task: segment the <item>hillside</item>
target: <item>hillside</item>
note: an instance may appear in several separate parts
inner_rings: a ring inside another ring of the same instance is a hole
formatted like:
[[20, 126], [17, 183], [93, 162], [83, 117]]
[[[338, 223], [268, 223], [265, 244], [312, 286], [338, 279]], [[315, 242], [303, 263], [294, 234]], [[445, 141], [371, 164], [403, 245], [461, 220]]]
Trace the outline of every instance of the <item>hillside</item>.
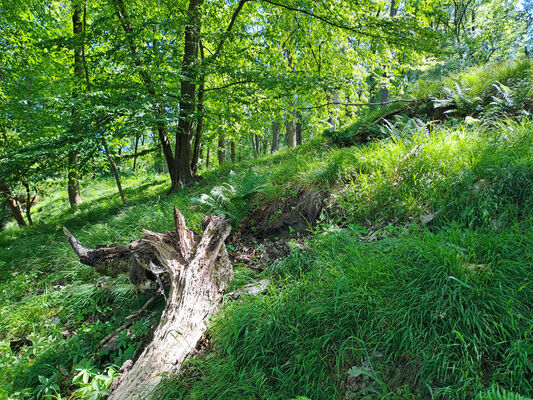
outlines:
[[56, 191], [52, 182], [48, 193], [34, 208], [35, 225], [19, 229], [12, 221], [0, 235], [0, 398], [102, 399], [122, 364], [146, 344], [145, 337], [156, 326], [165, 302], [161, 295], [108, 349], [98, 344], [152, 297], [156, 289], [133, 287], [126, 276], [108, 278], [79, 263], [60, 230], [64, 225], [84, 244], [123, 243], [138, 238], [143, 229], [161, 232], [173, 229], [172, 208], [176, 206], [196, 231], [207, 213], [224, 213], [234, 218], [234, 231], [227, 244], [235, 274], [227, 293], [267, 278], [270, 283], [265, 293], [233, 300], [227, 296], [220, 311], [212, 318], [206, 338], [178, 376], [170, 376], [159, 387], [154, 399], [361, 399], [365, 398], [524, 399], [533, 396], [532, 371], [533, 185], [532, 63], [525, 61], [471, 69], [441, 80], [419, 81], [411, 90], [409, 103], [400, 103], [381, 110], [365, 109], [354, 125], [326, 131], [324, 135], [295, 148], [205, 172], [200, 183], [167, 196], [168, 176], [142, 172], [122, 177], [128, 203], [124, 206], [116, 195], [112, 178], [103, 177], [81, 186], [84, 201], [75, 212], [68, 211], [66, 194]]

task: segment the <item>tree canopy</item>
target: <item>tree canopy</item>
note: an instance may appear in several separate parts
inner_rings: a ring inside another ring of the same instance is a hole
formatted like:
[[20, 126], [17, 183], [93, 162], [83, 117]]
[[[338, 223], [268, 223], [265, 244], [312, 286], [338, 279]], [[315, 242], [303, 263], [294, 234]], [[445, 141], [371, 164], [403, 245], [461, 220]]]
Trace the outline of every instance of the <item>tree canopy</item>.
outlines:
[[39, 187], [50, 178], [67, 178], [73, 208], [80, 200], [78, 179], [85, 174], [106, 171], [109, 164], [137, 163], [138, 156], [148, 155], [154, 168], [169, 171], [172, 192], [195, 182], [199, 171], [209, 167], [218, 151], [218, 162], [250, 157], [281, 147], [298, 145], [318, 132], [355, 121], [359, 110], [402, 97], [412, 81], [435, 65], [452, 70], [459, 65], [483, 63], [516, 57], [529, 50], [531, 14], [529, 1], [461, 0], [368, 0], [355, 2], [346, 0], [309, 1], [303, 0], [171, 0], [165, 1], [105, 0], [33, 0], [29, 1], [1, 0], [0, 95], [0, 175], [2, 183], [17, 192], [21, 186]]

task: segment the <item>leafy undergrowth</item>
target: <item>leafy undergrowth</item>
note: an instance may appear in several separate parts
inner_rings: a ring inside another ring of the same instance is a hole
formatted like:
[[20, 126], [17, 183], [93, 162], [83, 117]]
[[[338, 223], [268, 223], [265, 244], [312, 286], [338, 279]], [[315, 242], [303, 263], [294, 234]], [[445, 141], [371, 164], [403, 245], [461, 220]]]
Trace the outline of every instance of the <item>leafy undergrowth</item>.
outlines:
[[465, 118], [472, 120], [481, 119], [488, 124], [497, 122], [508, 117], [529, 116], [533, 113], [533, 63], [527, 59], [514, 62], [502, 62], [498, 64], [489, 64], [469, 68], [464, 71], [436, 79], [423, 76], [410, 87], [405, 95], [407, 101], [389, 105], [382, 109], [366, 108], [360, 109], [357, 121], [353, 124], [337, 130], [327, 130], [324, 135], [337, 145], [346, 146], [366, 142], [370, 139], [389, 137], [394, 132], [397, 122], [401, 124], [413, 118], [426, 122]]
[[[10, 225], [0, 235], [0, 398], [103, 398], [113, 376], [124, 361], [131, 358], [149, 329], [156, 325], [164, 302], [160, 298], [132, 327], [118, 336], [115, 348], [103, 352], [98, 343], [145, 303], [155, 292], [131, 287], [125, 276], [114, 279], [99, 276], [89, 267], [79, 264], [60, 230], [64, 225], [86, 245], [127, 242], [139, 237], [144, 229], [163, 231], [173, 229], [172, 208], [176, 204], [192, 227], [198, 229], [204, 214], [215, 210], [239, 219], [262, 204], [280, 204], [280, 215], [304, 187], [327, 193], [326, 209], [306, 244], [290, 239], [291, 255], [270, 265], [262, 274], [237, 264], [232, 290], [266, 275], [274, 280], [267, 294], [226, 304], [210, 326], [211, 350], [188, 363], [183, 373], [162, 383], [158, 399], [333, 399], [390, 398], [516, 399], [533, 395], [531, 357], [533, 246], [533, 123], [517, 110], [498, 121], [480, 111], [479, 120], [460, 116], [437, 124], [406, 116], [384, 124], [388, 132], [382, 140], [348, 148], [320, 139], [274, 155], [205, 172], [199, 184], [167, 197], [168, 181], [164, 176], [141, 174], [128, 177], [123, 183], [129, 204], [122, 206], [110, 179], [89, 180], [82, 194], [86, 202], [75, 212], [67, 211], [66, 192], [57, 190], [34, 208], [36, 225], [22, 229]], [[28, 337], [33, 344], [12, 352], [9, 341]]]

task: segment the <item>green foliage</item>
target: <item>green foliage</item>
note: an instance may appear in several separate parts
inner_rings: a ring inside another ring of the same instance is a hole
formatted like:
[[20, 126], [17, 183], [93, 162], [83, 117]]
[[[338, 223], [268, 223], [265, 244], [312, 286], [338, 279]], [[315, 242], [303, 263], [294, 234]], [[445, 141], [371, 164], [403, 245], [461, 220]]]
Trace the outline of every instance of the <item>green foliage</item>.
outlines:
[[500, 124], [499, 128], [490, 132], [466, 125], [428, 129], [422, 126], [403, 138], [395, 138], [350, 151], [357, 173], [347, 178], [349, 185], [343, 189], [338, 197], [339, 212], [345, 215], [348, 221], [360, 223], [366, 220], [373, 224], [414, 222], [435, 223], [452, 221], [469, 226], [485, 226], [497, 229], [503, 225], [508, 225], [529, 215], [533, 193], [532, 179], [533, 175], [533, 160], [531, 152], [531, 122], [526, 119], [519, 123], [509, 121]]
[[363, 108], [359, 112], [355, 123], [337, 130], [326, 130], [323, 135], [335, 144], [343, 146], [364, 142], [371, 138], [382, 138], [392, 136], [388, 126], [393, 118], [405, 119], [409, 116], [426, 120], [475, 117], [486, 123], [494, 123], [507, 117], [530, 116], [533, 111], [533, 63], [528, 59], [518, 61], [507, 61], [468, 68], [463, 71], [450, 74], [445, 71], [439, 73], [446, 75], [417, 80], [407, 91], [408, 97], [414, 99], [412, 104], [395, 104], [382, 108]]
[[497, 387], [493, 387], [491, 390], [478, 394], [475, 400], [526, 400], [530, 398], [521, 395], [517, 393], [510, 392], [503, 389], [498, 389]]
[[250, 208], [252, 199], [254, 195], [264, 192], [268, 187], [267, 177], [256, 173], [253, 169], [249, 169], [243, 174], [238, 176], [234, 171], [230, 171], [228, 181], [222, 185], [213, 187], [209, 194], [202, 194], [200, 197], [190, 200], [194, 203], [201, 205], [210, 212], [214, 214], [223, 214], [228, 216], [234, 220], [234, 225], [238, 225], [239, 222]]
[[109, 393], [108, 389], [111, 385], [114, 379], [118, 377], [119, 375], [113, 367], [109, 367], [103, 374], [97, 374], [91, 366], [80, 366], [75, 369], [76, 374], [71, 382], [75, 385], [80, 387], [73, 392], [74, 398], [82, 400], [99, 400], [105, 398]]
[[[530, 313], [533, 242], [533, 161], [532, 122], [519, 114], [523, 102], [504, 111], [519, 120], [492, 121], [452, 120], [444, 124], [426, 123], [422, 119], [401, 117], [382, 126], [386, 139], [355, 148], [329, 149], [300, 158], [298, 151], [293, 152], [292, 165], [278, 166], [282, 156], [269, 158], [272, 183], [283, 172], [301, 184], [317, 183], [338, 188], [333, 197], [333, 220], [348, 228], [331, 227], [328, 218], [315, 230], [306, 250], [298, 250], [268, 270], [278, 284], [267, 295], [247, 298], [227, 305], [212, 324], [213, 352], [186, 365], [185, 373], [162, 384], [157, 399], [232, 399], [255, 398], [282, 399], [304, 396], [314, 399], [351, 398], [382, 398], [401, 399], [424, 398], [480, 399], [529, 398], [533, 393], [531, 382], [531, 317]], [[504, 102], [521, 90], [517, 86], [508, 92], [500, 85], [486, 87], [491, 96], [500, 95]], [[465, 92], [460, 86], [461, 96], [469, 99], [476, 86]], [[268, 196], [281, 195], [279, 185]]]
[[[432, 121], [433, 104], [416, 103], [380, 110], [364, 110], [358, 117], [358, 127], [348, 127], [338, 143], [346, 144], [364, 128], [382, 140], [343, 149], [319, 138], [256, 160], [247, 160], [204, 173], [200, 183], [167, 197], [168, 178], [145, 171], [123, 174], [128, 205], [122, 205], [106, 177], [85, 178], [84, 205], [69, 213], [62, 182], [46, 181], [46, 197], [36, 206], [38, 226], [19, 229], [10, 222], [0, 236], [0, 396], [26, 399], [50, 396], [60, 400], [65, 393], [92, 400], [104, 396], [116, 367], [133, 356], [149, 326], [155, 324], [163, 307], [163, 299], [118, 338], [117, 349], [99, 353], [98, 343], [152, 295], [134, 290], [123, 275], [115, 280], [97, 276], [90, 267], [80, 265], [59, 230], [66, 225], [84, 244], [121, 243], [137, 238], [143, 229], [164, 231], [172, 229], [172, 208], [175, 204], [197, 231], [206, 211], [231, 215], [237, 223], [248, 210], [264, 201], [280, 201], [311, 186], [330, 192], [327, 211], [304, 251], [293, 246], [290, 257], [277, 261], [261, 274], [274, 279], [269, 293], [226, 304], [211, 326], [212, 352], [188, 363], [182, 376], [172, 378], [161, 387], [160, 398], [257, 399], [309, 398], [313, 400], [339, 398], [511, 398], [531, 395], [531, 293], [533, 181], [532, 123], [526, 114], [531, 110], [531, 66], [527, 62], [499, 64], [468, 70], [441, 84], [430, 83], [423, 89], [450, 104], [446, 122]], [[254, 281], [259, 274], [239, 264], [231, 290]], [[13, 355], [9, 340], [27, 336], [34, 342]], [[190, 207], [193, 198], [202, 207]]]

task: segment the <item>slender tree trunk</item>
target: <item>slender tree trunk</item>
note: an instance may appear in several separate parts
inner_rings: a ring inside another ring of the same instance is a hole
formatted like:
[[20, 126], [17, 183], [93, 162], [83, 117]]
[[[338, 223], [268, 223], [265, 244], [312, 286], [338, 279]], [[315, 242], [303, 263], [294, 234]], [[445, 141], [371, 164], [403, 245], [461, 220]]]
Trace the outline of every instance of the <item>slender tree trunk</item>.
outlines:
[[302, 143], [302, 134], [303, 128], [301, 120], [300, 121], [299, 117], [296, 123], [296, 141], [297, 145], [301, 145]]
[[268, 151], [268, 149], [269, 141], [266, 132], [262, 139], [262, 153], [266, 155]]
[[26, 223], [23, 217], [22, 210], [20, 204], [12, 193], [8, 186], [5, 184], [0, 184], [0, 192], [3, 193], [6, 198], [7, 203], [13, 217], [19, 226], [26, 226]]
[[[334, 105], [334, 112], [330, 109], [328, 109], [328, 122], [330, 126], [330, 128], [334, 130], [337, 129], [337, 125], [338, 111], [339, 107], [338, 105]], [[327, 94], [328, 102], [331, 94], [331, 100], [334, 104], [339, 102], [339, 93], [336, 91], [332, 90], [330, 95], [330, 93]]]
[[[386, 107], [386, 102], [388, 101], [389, 97], [389, 89], [384, 85], [383, 84], [380, 90], [380, 100], [381, 106], [379, 107], [383, 108]], [[391, 0], [390, 10], [389, 11], [389, 15], [391, 18], [396, 16], [398, 11], [398, 5], [396, 4], [396, 0]], [[387, 78], [387, 74], [385, 72], [382, 77]]]
[[29, 225], [33, 225], [33, 223], [31, 215], [31, 208], [33, 203], [35, 199], [35, 197], [32, 198], [30, 188], [28, 183], [24, 182], [23, 185], [25, 186], [26, 190], [26, 206], [25, 204], [26, 211], [26, 215], [28, 222]]
[[297, 143], [296, 138], [296, 124], [295, 111], [290, 112], [292, 113], [288, 113], [287, 112], [285, 121], [287, 146], [290, 147], [296, 147]]
[[[296, 147], [297, 143], [296, 138], [296, 112], [295, 108], [296, 100], [295, 102], [296, 94], [295, 94], [291, 102], [290, 106], [291, 110], [285, 115], [286, 137], [287, 145], [289, 147]], [[286, 58], [289, 67], [294, 73], [295, 67], [292, 56], [289, 50], [284, 47], [284, 54]]]
[[223, 134], [221, 133], [219, 134], [218, 145], [218, 151], [217, 156], [218, 154], [218, 160], [219, 166], [223, 165], [225, 161], [225, 139]]
[[252, 134], [251, 139], [252, 148], [254, 152], [256, 157], [258, 156], [257, 145], [256, 147], [255, 139], [255, 135], [253, 135]]
[[232, 163], [235, 163], [235, 155], [236, 157], [235, 148], [235, 144], [233, 140], [230, 143], [230, 158]]
[[210, 149], [208, 146], [206, 154], [206, 170], [210, 169], [209, 168], [210, 156]]
[[[82, 37], [83, 35], [82, 12], [81, 2], [73, 0], [73, 13], [72, 17], [73, 27], [73, 32], [75, 40], [74, 51], [74, 70], [75, 80], [74, 84], [73, 97], [77, 97], [80, 90], [80, 85], [84, 78], [84, 71], [83, 58], [84, 54]], [[77, 172], [79, 168], [78, 161], [78, 156], [75, 152], [71, 152], [68, 157], [69, 162], [68, 181], [67, 185], [69, 202], [72, 209], [75, 209], [82, 201], [78, 176]], [[72, 110], [72, 120], [71, 129], [75, 131], [81, 129], [81, 125], [77, 117], [77, 110]]]
[[191, 168], [192, 156], [191, 144], [194, 115], [196, 89], [198, 52], [199, 48], [201, 22], [200, 9], [204, 0], [190, 0], [188, 10], [188, 19], [185, 29], [185, 39], [182, 65], [181, 78], [180, 102], [179, 107], [180, 111], [178, 125], [175, 148], [175, 171], [177, 175], [177, 181], [172, 183], [171, 192], [177, 191], [179, 187], [192, 185], [195, 180], [193, 172]]
[[279, 148], [279, 141], [280, 127], [280, 123], [278, 122], [273, 122], [272, 125], [272, 136], [271, 153], [272, 153], [276, 152]]
[[119, 175], [116, 166], [110, 153], [109, 148], [104, 136], [102, 136], [102, 143], [107, 157], [110, 164], [111, 169], [114, 176], [119, 193], [122, 200], [123, 204], [126, 204], [126, 200], [121, 184]]
[[198, 113], [197, 119], [195, 136], [193, 156], [192, 158], [191, 167], [193, 174], [197, 173], [198, 166], [198, 162], [200, 150], [201, 139], [203, 126], [203, 118], [204, 104], [203, 104], [205, 84], [205, 78], [203, 74], [200, 78], [200, 84], [198, 92], [197, 115]]
[[78, 157], [76, 153], [70, 153], [68, 157], [69, 161], [68, 182], [68, 196], [70, 205], [72, 209], [76, 209], [78, 205], [82, 203], [82, 199], [80, 191], [80, 188], [77, 171], [78, 163]]
[[137, 161], [138, 145], [139, 139], [139, 135], [137, 132], [135, 140], [134, 154], [133, 167], [133, 171], [137, 170], [136, 169]]
[[254, 145], [255, 153], [258, 157], [259, 155], [259, 137], [258, 139], [257, 135], [253, 135], [252, 138], [252, 142]]

